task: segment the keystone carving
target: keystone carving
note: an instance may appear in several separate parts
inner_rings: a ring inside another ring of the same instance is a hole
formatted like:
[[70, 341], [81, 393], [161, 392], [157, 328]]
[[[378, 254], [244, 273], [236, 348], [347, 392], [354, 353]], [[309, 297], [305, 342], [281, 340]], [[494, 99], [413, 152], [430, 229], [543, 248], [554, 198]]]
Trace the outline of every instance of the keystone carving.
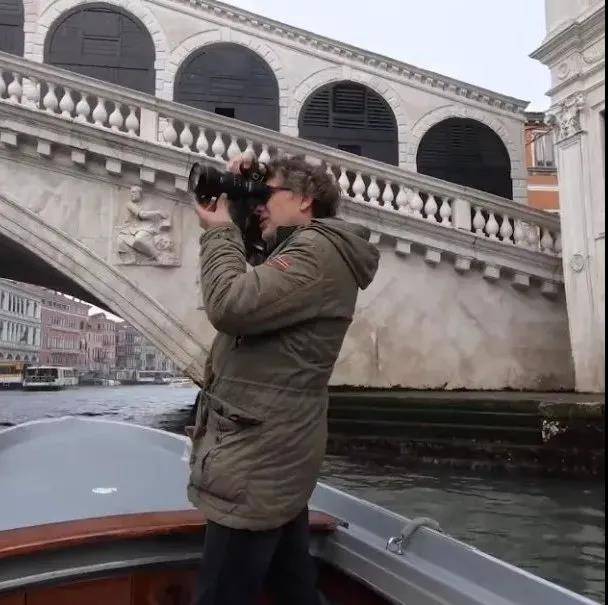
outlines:
[[584, 97], [582, 93], [578, 93], [567, 98], [555, 107], [547, 114], [546, 123], [556, 128], [558, 142], [576, 134], [582, 130], [581, 117], [581, 112], [585, 106]]

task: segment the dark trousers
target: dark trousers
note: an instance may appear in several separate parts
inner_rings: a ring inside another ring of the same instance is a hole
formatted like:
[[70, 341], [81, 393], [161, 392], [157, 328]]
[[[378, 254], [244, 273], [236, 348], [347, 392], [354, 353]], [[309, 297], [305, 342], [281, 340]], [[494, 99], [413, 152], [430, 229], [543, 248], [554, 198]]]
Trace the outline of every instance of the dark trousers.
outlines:
[[322, 605], [316, 589], [317, 574], [315, 564], [309, 552], [309, 533], [308, 512], [307, 508], [296, 519], [277, 529], [257, 532], [231, 529], [211, 522], [206, 527], [197, 598], [194, 605], [257, 605], [264, 589], [274, 600], [275, 605]]

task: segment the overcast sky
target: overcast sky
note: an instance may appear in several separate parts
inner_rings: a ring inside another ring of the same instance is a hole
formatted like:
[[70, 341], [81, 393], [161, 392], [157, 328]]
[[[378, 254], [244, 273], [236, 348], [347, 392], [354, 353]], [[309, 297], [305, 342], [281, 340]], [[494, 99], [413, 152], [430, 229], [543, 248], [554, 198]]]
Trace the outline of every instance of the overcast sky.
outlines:
[[547, 67], [529, 58], [529, 54], [539, 46], [545, 35], [545, 0], [375, 0], [364, 2], [346, 0], [223, 0], [228, 4], [371, 51], [499, 92], [531, 102], [530, 110], [545, 110], [550, 104], [544, 93], [551, 87]]

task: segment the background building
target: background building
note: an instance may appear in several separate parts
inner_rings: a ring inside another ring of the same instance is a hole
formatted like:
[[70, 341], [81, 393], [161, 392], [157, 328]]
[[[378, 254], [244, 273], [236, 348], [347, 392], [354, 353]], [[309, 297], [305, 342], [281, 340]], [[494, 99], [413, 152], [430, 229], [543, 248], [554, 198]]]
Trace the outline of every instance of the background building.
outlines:
[[11, 360], [35, 363], [39, 362], [39, 354], [41, 343], [41, 299], [38, 295], [35, 288], [6, 279], [0, 279], [0, 361]]
[[527, 112], [526, 117], [525, 135], [526, 145], [526, 164], [528, 171], [528, 204], [534, 207], [552, 212], [559, 212], [559, 194], [558, 171], [555, 154], [555, 140], [553, 128], [545, 122], [545, 114], [541, 112]]
[[174, 362], [161, 352], [132, 326], [124, 322], [117, 326], [116, 349], [116, 369], [148, 370], [163, 371], [173, 373], [177, 372]]
[[133, 370], [140, 369], [140, 361], [142, 350], [143, 337], [134, 327], [124, 322], [117, 325], [116, 346], [116, 367], [119, 369], [131, 369]]
[[560, 179], [560, 211], [562, 231], [564, 271], [570, 334], [575, 370], [577, 391], [604, 391], [605, 385], [605, 79], [605, 0], [546, 0], [547, 34], [541, 46], [531, 55], [551, 69], [552, 87], [548, 92], [552, 103], [547, 116], [554, 126]]
[[87, 326], [86, 345], [87, 370], [99, 376], [107, 377], [111, 375], [116, 366], [116, 323], [112, 320], [108, 319], [102, 312], [89, 317]]
[[40, 363], [48, 365], [55, 365], [76, 368], [81, 371], [87, 369], [87, 343], [86, 336], [89, 305], [46, 289], [39, 288], [42, 304], [42, 313], [41, 317], [42, 329], [42, 341], [40, 353]]

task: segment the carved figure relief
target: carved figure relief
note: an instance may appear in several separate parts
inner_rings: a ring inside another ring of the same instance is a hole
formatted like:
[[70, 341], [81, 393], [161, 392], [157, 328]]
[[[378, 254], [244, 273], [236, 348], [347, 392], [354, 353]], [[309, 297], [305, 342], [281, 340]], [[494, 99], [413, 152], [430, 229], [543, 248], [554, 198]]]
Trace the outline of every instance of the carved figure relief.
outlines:
[[125, 265], [141, 265], [174, 266], [181, 264], [176, 252], [176, 245], [170, 213], [158, 209], [146, 211], [143, 207], [143, 199], [141, 186], [132, 186], [129, 193], [130, 199], [126, 206], [128, 215], [125, 221], [116, 228], [115, 242], [119, 263]]

